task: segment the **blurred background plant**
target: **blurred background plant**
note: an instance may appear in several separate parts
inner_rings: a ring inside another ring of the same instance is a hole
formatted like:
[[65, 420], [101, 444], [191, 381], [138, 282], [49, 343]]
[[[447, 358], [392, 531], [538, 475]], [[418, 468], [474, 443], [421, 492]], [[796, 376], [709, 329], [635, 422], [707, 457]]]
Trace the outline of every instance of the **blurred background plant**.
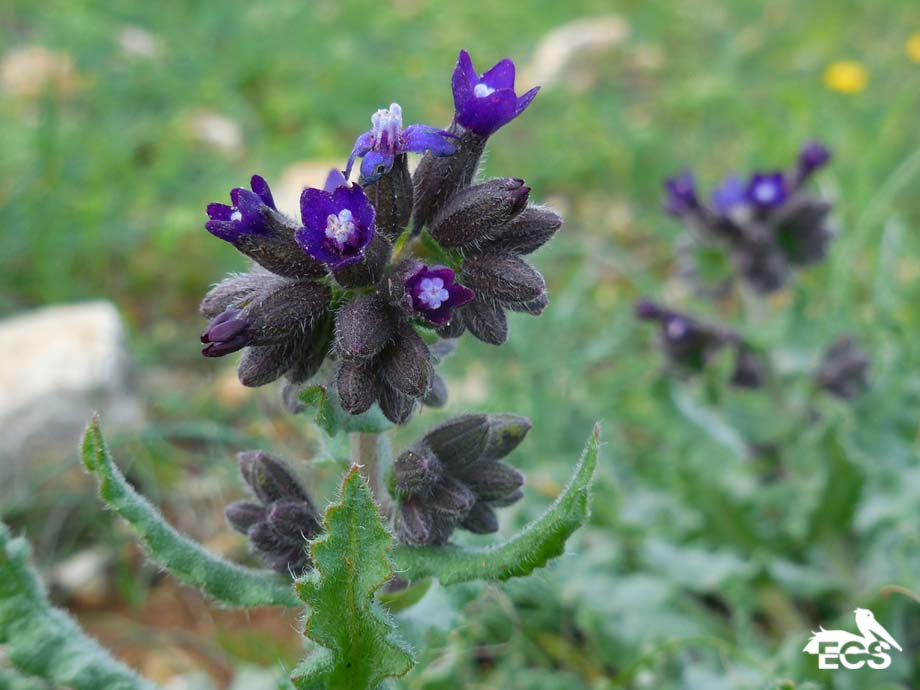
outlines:
[[[0, 6], [0, 306], [4, 316], [47, 304], [109, 297], [127, 323], [130, 390], [151, 426], [112, 438], [113, 453], [132, 462], [126, 473], [177, 525], [221, 553], [244, 559], [247, 547], [222, 520], [223, 504], [242, 495], [232, 454], [258, 446], [292, 459], [319, 456], [308, 471], [331, 492], [338, 469], [323, 462], [319, 439], [297, 418], [284, 415], [276, 390], [243, 390], [229, 361], [221, 371], [198, 356], [196, 301], [216, 275], [245, 267], [240, 256], [206, 237], [203, 209], [216, 191], [244, 183], [241, 169], [282, 181], [278, 205], [293, 211], [302, 185], [317, 185], [368, 123], [341, 119], [399, 101], [411, 120], [447, 125], [452, 104], [444, 76], [463, 46], [488, 65], [508, 54], [518, 61], [521, 89], [541, 83], [540, 104], [491, 145], [486, 173], [511, 169], [567, 217], [566, 228], [534, 262], [546, 276], [552, 301], [541, 320], [511, 316], [512, 337], [501, 350], [471, 341], [442, 366], [453, 396], [446, 410], [424, 413], [433, 424], [462, 409], [519, 412], [535, 421], [527, 447], [516, 463], [528, 476], [528, 498], [504, 516], [503, 534], [523, 524], [558, 493], [592, 419], [604, 419], [606, 444], [590, 525], [568, 546], [572, 554], [526, 582], [432, 590], [400, 622], [426, 658], [402, 687], [661, 688], [865, 687], [910, 688], [920, 684], [916, 661], [920, 629], [915, 602], [881, 590], [890, 583], [920, 590], [918, 430], [920, 290], [919, 6], [910, 2], [732, 2], [396, 3], [387, 8], [366, 2], [150, 3], [13, 2]], [[74, 453], [49, 450], [0, 459], [18, 470], [0, 489], [0, 516], [30, 537], [57, 600], [118, 655], [155, 680], [177, 687], [273, 687], [253, 667], [298, 658], [294, 616], [265, 609], [248, 616], [209, 608], [199, 596], [145, 566], [124, 530], [100, 508]], [[838, 234], [825, 261], [804, 271], [752, 310], [736, 299], [712, 301], [688, 288], [673, 260], [683, 232], [661, 209], [661, 179], [690, 164], [707, 190], [727, 171], [785, 167], [801, 143], [819, 136], [834, 152], [834, 162], [811, 184], [833, 203]], [[810, 380], [783, 397], [728, 386], [732, 362], [717, 360], [710, 375], [677, 381], [649, 350], [651, 331], [632, 317], [634, 301], [645, 294], [732, 330], [771, 352], [781, 373], [812, 372], [824, 347], [848, 332], [872, 358], [869, 389], [851, 402], [810, 394]], [[905, 648], [887, 671], [821, 673], [800, 648], [817, 625], [851, 628], [856, 606], [870, 607]], [[4, 367], [15, 370], [27, 351], [3, 351]], [[443, 627], [425, 630], [419, 621], [436, 617]], [[798, 414], [805, 399], [816, 414]]]

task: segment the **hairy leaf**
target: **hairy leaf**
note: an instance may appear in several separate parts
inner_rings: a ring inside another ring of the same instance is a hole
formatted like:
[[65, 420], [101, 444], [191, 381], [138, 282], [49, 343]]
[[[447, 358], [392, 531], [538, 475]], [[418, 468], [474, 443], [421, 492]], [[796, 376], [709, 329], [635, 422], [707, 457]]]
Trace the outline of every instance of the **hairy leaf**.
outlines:
[[400, 546], [393, 550], [392, 559], [399, 574], [410, 580], [426, 577], [436, 578], [445, 585], [474, 580], [502, 580], [527, 575], [563, 553], [566, 540], [587, 521], [589, 514], [589, 488], [597, 463], [600, 427], [596, 425], [572, 477], [563, 491], [541, 516], [526, 526], [508, 541], [499, 545], [477, 549], [436, 546], [417, 547]]
[[356, 465], [351, 467], [342, 484], [340, 500], [330, 505], [324, 518], [325, 534], [311, 543], [311, 557], [315, 570], [298, 580], [295, 585], [296, 592], [310, 608], [304, 634], [319, 646], [294, 672], [292, 679], [298, 689], [349, 690], [373, 690], [387, 678], [402, 677], [415, 663], [410, 649], [396, 636], [393, 625], [383, 607], [374, 600], [375, 592], [392, 578], [392, 569], [387, 557], [392, 538], [381, 523], [376, 504]]
[[[37, 575], [27, 564], [31, 549], [23, 538], [13, 538], [7, 526], [0, 521], [0, 645], [5, 645], [4, 658], [22, 673], [47, 680], [53, 684], [79, 690], [156, 690], [156, 686], [138, 675], [106, 652], [94, 639], [90, 638], [68, 614], [51, 605]], [[0, 687], [7, 687], [5, 675], [23, 688], [37, 687], [10, 673], [0, 674]]]
[[385, 417], [378, 407], [374, 407], [360, 415], [351, 415], [343, 409], [334, 388], [321, 385], [315, 385], [305, 388], [300, 394], [300, 400], [309, 414], [313, 415], [315, 423], [328, 435], [333, 437], [342, 432], [382, 433], [393, 426]]
[[158, 510], [132, 488], [115, 465], [106, 447], [99, 425], [98, 418], [94, 418], [83, 437], [82, 458], [85, 466], [97, 478], [100, 496], [106, 505], [126, 521], [144, 547], [150, 558], [185, 583], [193, 586], [227, 606], [236, 607], [249, 607], [278, 605], [295, 607], [299, 604], [289, 580], [273, 572], [246, 568], [226, 561], [211, 553], [195, 542], [181, 534], [168, 524]]

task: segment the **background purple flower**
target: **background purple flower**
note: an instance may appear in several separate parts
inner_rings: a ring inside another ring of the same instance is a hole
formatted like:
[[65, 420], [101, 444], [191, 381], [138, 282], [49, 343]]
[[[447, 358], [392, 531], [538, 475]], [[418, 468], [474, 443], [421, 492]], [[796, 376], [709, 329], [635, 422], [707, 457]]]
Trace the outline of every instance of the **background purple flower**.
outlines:
[[374, 235], [375, 211], [360, 185], [343, 185], [330, 192], [313, 188], [306, 188], [301, 195], [301, 210], [303, 226], [296, 234], [296, 239], [300, 246], [314, 258], [328, 265], [332, 271], [359, 261]]
[[429, 267], [422, 265], [405, 279], [406, 290], [411, 298], [413, 309], [430, 323], [441, 326], [450, 322], [453, 308], [458, 307], [471, 301], [474, 295], [472, 290], [455, 282], [455, 271], [443, 266]]
[[210, 219], [204, 226], [210, 233], [221, 239], [233, 243], [242, 235], [253, 234], [267, 234], [269, 230], [262, 208], [266, 207], [277, 210], [268, 183], [261, 177], [253, 174], [250, 184], [252, 191], [241, 188], [234, 188], [230, 194], [232, 206], [220, 203], [212, 203], [207, 206], [207, 213]]
[[736, 207], [747, 202], [747, 190], [743, 181], [735, 175], [731, 175], [724, 180], [720, 185], [713, 190], [711, 194], [712, 204], [719, 213], [726, 214]]
[[747, 199], [750, 204], [760, 209], [768, 209], [780, 206], [785, 202], [788, 196], [788, 190], [785, 176], [781, 171], [771, 173], [757, 173], [753, 174], [748, 185], [746, 193]]
[[666, 211], [672, 215], [679, 216], [690, 210], [698, 210], [700, 205], [696, 190], [694, 178], [690, 171], [686, 170], [675, 176], [665, 180], [664, 185], [667, 195], [665, 206]]
[[518, 98], [514, 90], [515, 74], [515, 64], [509, 59], [503, 59], [480, 76], [475, 70], [469, 54], [466, 50], [461, 50], [452, 79], [452, 85], [455, 107], [455, 119], [458, 124], [484, 137], [489, 136], [522, 113], [529, 105], [541, 87], [535, 87]]
[[356, 158], [362, 158], [361, 173], [364, 183], [372, 182], [388, 172], [392, 168], [395, 156], [409, 152], [423, 153], [428, 151], [438, 156], [451, 155], [455, 150], [451, 134], [428, 125], [414, 124], [403, 129], [401, 105], [393, 102], [388, 109], [377, 110], [371, 117], [373, 128], [358, 137], [349, 158], [344, 175], [348, 178]]

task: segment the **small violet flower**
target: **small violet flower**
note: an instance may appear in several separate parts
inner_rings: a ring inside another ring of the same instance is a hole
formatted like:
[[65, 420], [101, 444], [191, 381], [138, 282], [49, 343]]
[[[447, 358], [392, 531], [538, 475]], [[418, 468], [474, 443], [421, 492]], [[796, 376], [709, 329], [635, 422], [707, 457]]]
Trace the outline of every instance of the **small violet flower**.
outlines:
[[389, 172], [393, 165], [395, 156], [409, 152], [423, 153], [429, 151], [438, 157], [454, 154], [455, 147], [451, 140], [455, 135], [427, 125], [415, 124], [403, 128], [402, 111], [400, 104], [392, 103], [388, 109], [377, 110], [371, 117], [372, 129], [360, 135], [356, 140], [344, 173], [345, 177], [349, 176], [356, 158], [362, 158], [361, 171], [364, 183], [372, 182]]
[[374, 235], [375, 211], [360, 185], [340, 185], [331, 192], [312, 188], [305, 189], [301, 196], [301, 211], [303, 227], [296, 232], [295, 237], [299, 245], [313, 257], [329, 266], [333, 271], [361, 260], [365, 249], [370, 243]]
[[746, 188], [744, 182], [737, 176], [731, 175], [724, 180], [721, 184], [712, 191], [711, 196], [713, 206], [720, 214], [724, 215], [729, 213], [736, 207], [746, 203], [747, 197]]
[[827, 164], [831, 158], [831, 152], [820, 142], [812, 141], [803, 146], [799, 154], [797, 161], [797, 179], [799, 183], [804, 181], [820, 168]]
[[243, 348], [248, 344], [250, 339], [247, 331], [249, 324], [247, 320], [242, 317], [242, 311], [237, 309], [228, 309], [212, 319], [208, 326], [200, 337], [201, 342], [207, 346], [202, 349], [202, 355], [209, 357], [220, 357], [237, 351]]
[[460, 125], [483, 137], [487, 137], [524, 112], [538, 92], [540, 87], [535, 87], [518, 98], [514, 90], [515, 72], [514, 62], [509, 59], [503, 59], [482, 75], [478, 75], [467, 50], [461, 50], [452, 79], [452, 85], [455, 107], [455, 121]]
[[250, 184], [252, 191], [241, 188], [234, 188], [230, 194], [232, 206], [220, 203], [212, 203], [207, 206], [207, 213], [210, 219], [205, 226], [210, 233], [221, 239], [233, 243], [242, 235], [257, 235], [266, 234], [270, 231], [263, 212], [264, 206], [277, 211], [268, 183], [261, 177], [254, 174]]
[[423, 318], [434, 325], [443, 326], [450, 322], [453, 308], [461, 306], [471, 301], [474, 296], [473, 291], [455, 281], [455, 272], [449, 268], [442, 266], [429, 267], [422, 265], [405, 279], [406, 291], [411, 298], [413, 309]]
[[337, 187], [347, 185], [348, 181], [341, 171], [337, 169], [332, 169], [328, 174], [322, 190], [330, 193], [334, 192]]
[[665, 180], [664, 185], [667, 195], [665, 210], [673, 216], [680, 216], [690, 211], [700, 209], [700, 203], [697, 195], [694, 177], [688, 169], [676, 176]]
[[786, 201], [788, 194], [786, 179], [782, 172], [774, 172], [772, 173], [756, 173], [752, 175], [746, 191], [747, 199], [752, 206], [761, 210], [766, 210], [780, 206]]

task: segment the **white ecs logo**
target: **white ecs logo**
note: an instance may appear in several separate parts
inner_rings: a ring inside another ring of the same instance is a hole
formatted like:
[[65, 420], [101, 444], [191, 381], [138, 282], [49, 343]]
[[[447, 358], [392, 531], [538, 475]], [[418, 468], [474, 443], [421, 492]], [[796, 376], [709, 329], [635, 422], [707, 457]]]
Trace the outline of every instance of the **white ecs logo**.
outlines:
[[872, 669], [881, 670], [889, 667], [892, 661], [891, 656], [887, 651], [893, 647], [899, 652], [903, 651], [900, 645], [881, 624], [877, 622], [871, 610], [858, 608], [854, 612], [859, 635], [839, 630], [821, 630], [814, 632], [802, 652], [818, 655], [818, 665], [820, 669], [831, 670], [841, 668], [854, 670], [867, 666]]

